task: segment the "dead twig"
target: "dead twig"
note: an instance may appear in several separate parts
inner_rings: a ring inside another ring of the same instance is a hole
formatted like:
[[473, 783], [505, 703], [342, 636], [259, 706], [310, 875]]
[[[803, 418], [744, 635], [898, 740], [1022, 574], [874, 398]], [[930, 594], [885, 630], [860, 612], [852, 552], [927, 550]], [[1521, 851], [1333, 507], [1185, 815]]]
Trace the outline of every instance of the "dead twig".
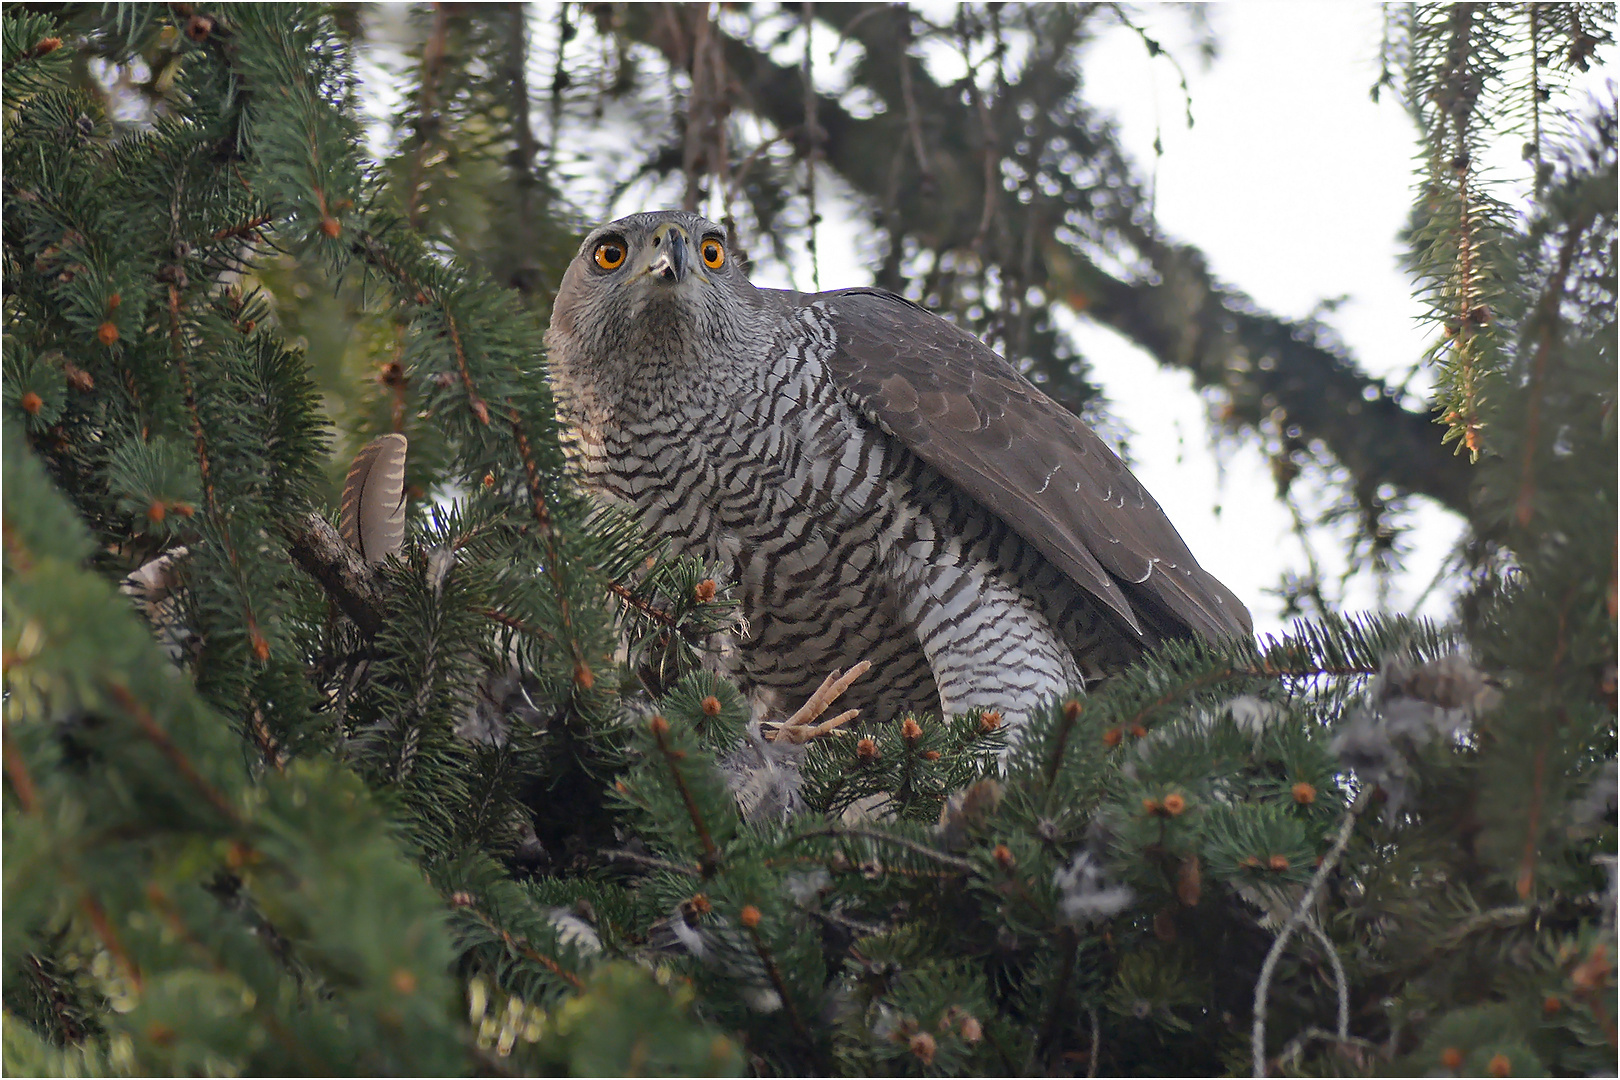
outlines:
[[971, 861], [936, 850], [925, 845], [902, 837], [859, 828], [830, 827], [798, 834], [785, 842], [791, 844], [804, 840], [819, 837], [829, 837], [847, 839], [861, 838], [892, 845], [933, 860], [964, 873], [972, 873], [977, 868]]
[[1308, 920], [1317, 896], [1329, 877], [1336, 869], [1345, 851], [1356, 824], [1368, 801], [1368, 791], [1363, 792], [1347, 811], [1333, 843], [1286, 923], [1276, 937], [1264, 961], [1255, 990], [1251, 1044], [1254, 1077], [1266, 1077], [1265, 1033], [1270, 985], [1285, 947], [1295, 932]]

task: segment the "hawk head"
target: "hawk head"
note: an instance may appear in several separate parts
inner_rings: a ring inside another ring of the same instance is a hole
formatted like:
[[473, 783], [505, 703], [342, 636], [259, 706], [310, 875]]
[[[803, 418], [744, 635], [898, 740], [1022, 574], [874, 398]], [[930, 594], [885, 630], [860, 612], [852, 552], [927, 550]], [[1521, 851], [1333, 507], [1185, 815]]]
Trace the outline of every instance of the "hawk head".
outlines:
[[595, 229], [585, 239], [559, 286], [546, 341], [554, 366], [563, 366], [575, 378], [630, 380], [654, 367], [669, 376], [671, 366], [700, 366], [759, 350], [763, 301], [727, 248], [724, 228], [694, 213], [670, 210], [634, 214]]

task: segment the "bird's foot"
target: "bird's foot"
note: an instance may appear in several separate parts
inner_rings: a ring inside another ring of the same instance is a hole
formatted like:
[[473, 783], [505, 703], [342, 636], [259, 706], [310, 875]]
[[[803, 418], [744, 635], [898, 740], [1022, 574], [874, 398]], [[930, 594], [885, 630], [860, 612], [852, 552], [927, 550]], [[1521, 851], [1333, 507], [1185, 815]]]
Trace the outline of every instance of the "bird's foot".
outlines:
[[768, 725], [774, 729], [767, 732], [766, 738], [772, 741], [785, 741], [798, 745], [832, 731], [853, 720], [859, 715], [859, 710], [849, 710], [825, 721], [816, 722], [829, 706], [872, 666], [870, 662], [862, 660], [843, 673], [833, 671], [804, 705], [788, 719]]

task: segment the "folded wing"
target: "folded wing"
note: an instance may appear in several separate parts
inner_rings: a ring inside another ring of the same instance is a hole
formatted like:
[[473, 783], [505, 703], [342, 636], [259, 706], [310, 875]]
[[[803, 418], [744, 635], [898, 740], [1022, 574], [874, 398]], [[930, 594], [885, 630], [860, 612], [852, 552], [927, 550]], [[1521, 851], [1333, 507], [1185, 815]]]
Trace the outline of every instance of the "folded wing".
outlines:
[[892, 293], [856, 288], [807, 298], [831, 313], [837, 337], [830, 373], [872, 420], [1002, 520], [1146, 642], [1164, 631], [1215, 638], [1253, 633], [1251, 617], [1240, 600], [1199, 565], [1160, 507], [1107, 445], [1076, 416], [1048, 398], [978, 338]]

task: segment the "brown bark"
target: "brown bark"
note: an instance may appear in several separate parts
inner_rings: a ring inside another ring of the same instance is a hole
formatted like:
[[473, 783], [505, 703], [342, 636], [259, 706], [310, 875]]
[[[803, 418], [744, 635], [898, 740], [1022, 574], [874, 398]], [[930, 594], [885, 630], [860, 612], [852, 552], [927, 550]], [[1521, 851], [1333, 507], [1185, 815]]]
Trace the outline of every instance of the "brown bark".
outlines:
[[321, 514], [310, 512], [288, 537], [289, 551], [295, 561], [313, 576], [366, 637], [373, 637], [383, 627], [385, 600], [375, 573]]

